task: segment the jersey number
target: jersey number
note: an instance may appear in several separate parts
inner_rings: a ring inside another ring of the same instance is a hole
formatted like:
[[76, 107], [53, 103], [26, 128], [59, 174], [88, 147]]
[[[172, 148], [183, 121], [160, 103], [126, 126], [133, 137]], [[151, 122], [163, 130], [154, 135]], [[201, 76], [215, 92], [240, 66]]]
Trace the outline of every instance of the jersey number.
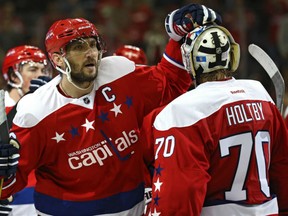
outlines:
[[155, 161], [158, 157], [159, 151], [160, 151], [162, 147], [164, 147], [163, 154], [164, 157], [169, 157], [173, 154], [175, 146], [175, 140], [174, 136], [169, 136], [165, 139], [164, 137], [158, 138], [156, 139], [155, 144], [158, 145], [157, 148], [155, 155]]
[[[240, 146], [240, 151], [237, 169], [235, 173], [234, 180], [232, 184], [231, 190], [225, 192], [225, 199], [230, 200], [237, 201], [246, 200], [246, 190], [243, 189], [244, 184], [247, 173], [249, 167], [249, 163], [252, 151], [255, 150], [255, 152], [259, 177], [259, 182], [262, 192], [268, 197], [270, 197], [270, 192], [267, 180], [266, 171], [266, 167], [270, 164], [270, 153], [269, 156], [267, 166], [265, 162], [265, 157], [263, 145], [268, 145], [268, 149], [270, 149], [270, 137], [269, 132], [265, 131], [258, 131], [254, 139], [254, 141], [251, 133], [247, 133], [235, 135], [220, 140], [220, 146], [221, 156], [224, 157], [229, 156], [230, 152], [229, 151], [230, 148], [236, 146]], [[253, 145], [253, 140], [255, 143], [254, 148]]]

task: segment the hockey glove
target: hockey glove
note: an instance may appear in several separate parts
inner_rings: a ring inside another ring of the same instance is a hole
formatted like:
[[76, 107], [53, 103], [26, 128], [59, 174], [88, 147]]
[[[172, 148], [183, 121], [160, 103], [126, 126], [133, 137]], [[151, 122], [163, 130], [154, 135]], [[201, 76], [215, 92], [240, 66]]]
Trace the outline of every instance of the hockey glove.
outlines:
[[13, 198], [11, 195], [10, 197], [4, 200], [0, 200], [0, 216], [8, 216], [12, 210], [12, 208], [8, 206], [13, 200]]
[[0, 216], [7, 216], [11, 213], [9, 212], [12, 212], [12, 208], [8, 206], [2, 205], [0, 203]]
[[168, 14], [165, 20], [165, 27], [167, 34], [168, 32], [169, 37], [176, 41], [180, 41], [188, 32], [192, 31], [195, 27], [213, 23], [220, 24], [222, 23], [222, 19], [220, 15], [218, 14], [213, 10], [203, 5], [195, 4], [190, 4], [178, 9], [177, 9]]
[[0, 175], [3, 179], [3, 177], [8, 177], [16, 173], [17, 168], [18, 164], [19, 156], [20, 158], [19, 151], [20, 145], [16, 139], [10, 138], [9, 144], [0, 144]]
[[29, 93], [32, 93], [37, 89], [43, 85], [47, 83], [51, 80], [51, 78], [47, 76], [39, 76], [38, 78], [34, 79], [33, 78], [30, 82]]

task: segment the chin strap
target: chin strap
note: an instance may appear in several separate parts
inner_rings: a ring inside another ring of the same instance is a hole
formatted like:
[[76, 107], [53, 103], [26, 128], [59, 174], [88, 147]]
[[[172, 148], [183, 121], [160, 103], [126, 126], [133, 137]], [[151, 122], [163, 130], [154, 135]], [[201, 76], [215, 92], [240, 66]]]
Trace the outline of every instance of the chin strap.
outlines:
[[20, 96], [21, 98], [24, 94], [22, 89], [23, 81], [24, 83], [22, 76], [20, 72], [16, 71], [14, 72], [18, 79], [19, 79], [20, 83], [18, 84], [14, 83], [9, 80], [9, 81], [6, 83], [12, 87], [17, 89], [18, 93]]

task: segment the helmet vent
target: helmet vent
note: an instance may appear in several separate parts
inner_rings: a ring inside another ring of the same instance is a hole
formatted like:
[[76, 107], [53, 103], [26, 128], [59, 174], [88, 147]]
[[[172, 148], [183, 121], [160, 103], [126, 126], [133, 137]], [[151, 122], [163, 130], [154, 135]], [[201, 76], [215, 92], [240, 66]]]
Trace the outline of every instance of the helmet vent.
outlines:
[[59, 38], [67, 37], [68, 36], [72, 36], [73, 34], [73, 30], [68, 30], [70, 31], [67, 31], [63, 33], [58, 35]]
[[29, 52], [27, 52], [26, 55], [31, 56], [31, 53]]

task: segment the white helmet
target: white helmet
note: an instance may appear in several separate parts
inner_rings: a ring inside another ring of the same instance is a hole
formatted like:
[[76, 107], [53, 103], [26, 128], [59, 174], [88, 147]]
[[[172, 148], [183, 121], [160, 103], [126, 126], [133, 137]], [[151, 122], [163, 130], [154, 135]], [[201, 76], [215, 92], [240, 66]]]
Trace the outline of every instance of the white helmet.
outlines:
[[196, 28], [192, 31], [186, 35], [185, 42], [181, 45], [181, 50], [183, 62], [185, 67], [188, 72], [192, 73], [194, 78], [199, 77], [203, 73], [207, 73], [212, 72], [216, 70], [222, 69], [226, 69], [233, 72], [238, 68], [240, 56], [240, 51], [239, 44], [236, 43], [233, 38], [229, 31], [225, 28], [221, 26], [215, 25], [211, 25], [209, 26], [200, 26]]

